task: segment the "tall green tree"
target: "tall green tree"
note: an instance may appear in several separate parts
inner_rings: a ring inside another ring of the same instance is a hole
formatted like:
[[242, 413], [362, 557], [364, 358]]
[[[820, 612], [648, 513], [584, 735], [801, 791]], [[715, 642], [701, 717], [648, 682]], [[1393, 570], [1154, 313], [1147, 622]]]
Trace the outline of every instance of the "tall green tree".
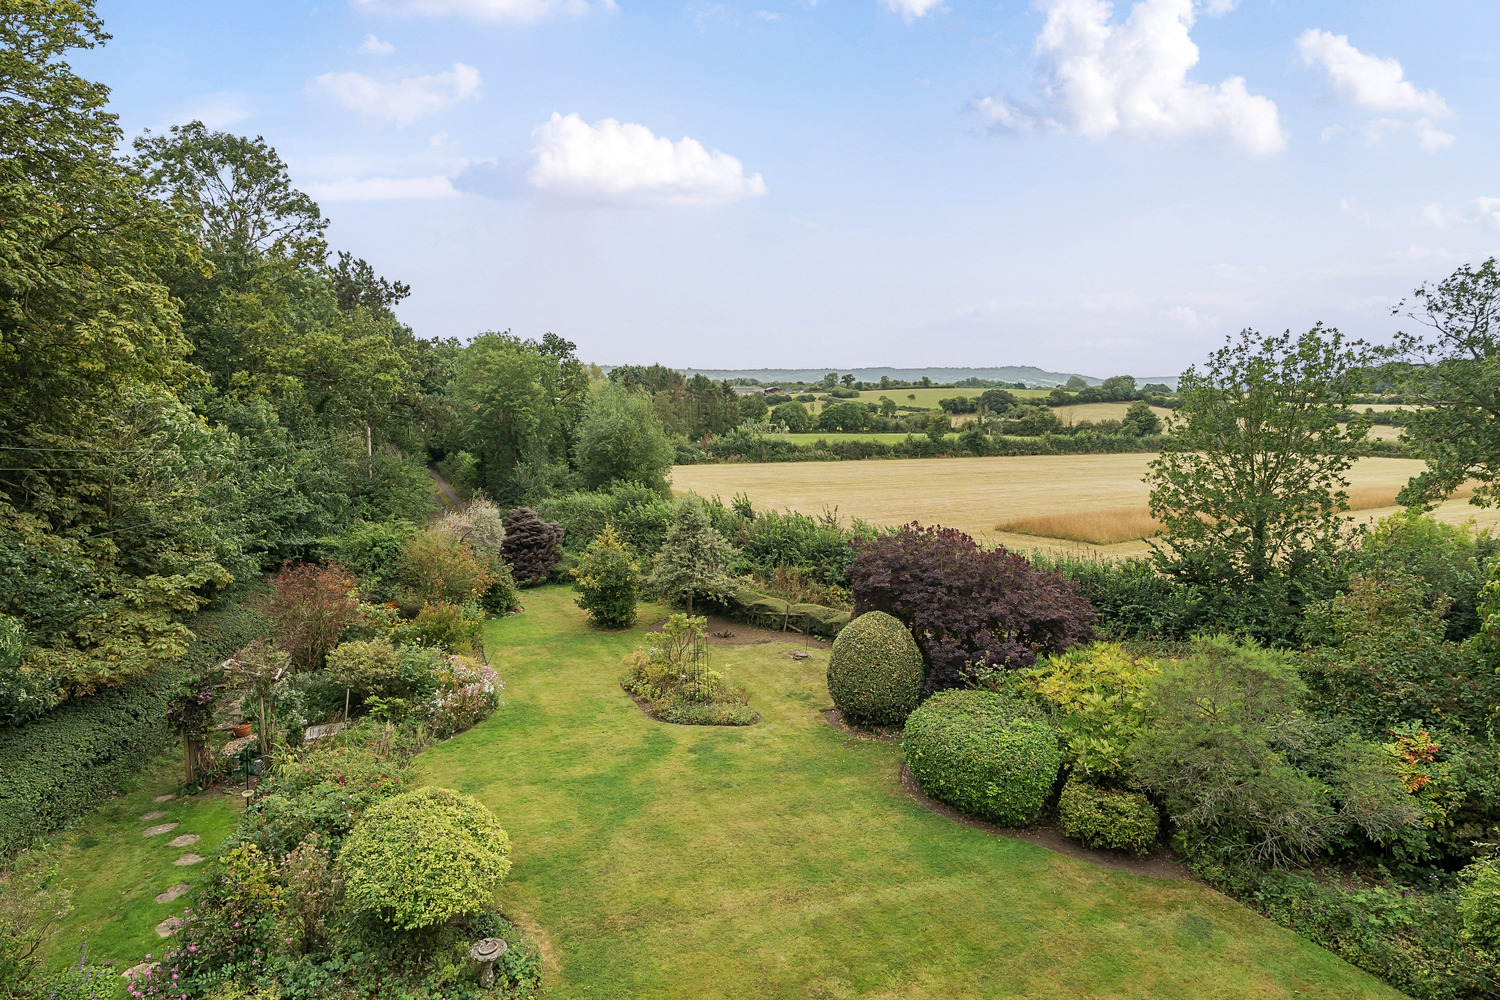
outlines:
[[672, 464], [673, 450], [652, 407], [652, 399], [644, 392], [627, 390], [607, 381], [591, 393], [576, 434], [575, 459], [585, 487], [595, 489], [625, 482], [640, 483], [662, 492], [666, 491], [665, 476]]
[[1500, 501], [1500, 267], [1493, 256], [1477, 267], [1467, 264], [1436, 285], [1424, 285], [1415, 291], [1412, 304], [1398, 307], [1407, 318], [1425, 329], [1399, 332], [1383, 353], [1390, 362], [1387, 370], [1403, 393], [1421, 406], [1407, 416], [1402, 435], [1427, 462], [1427, 470], [1415, 477], [1399, 495], [1401, 503], [1425, 508], [1444, 499], [1471, 479], [1478, 484], [1470, 503], [1491, 507]]
[[1167, 545], [1155, 550], [1160, 566], [1185, 581], [1231, 587], [1261, 583], [1276, 575], [1293, 579], [1333, 548], [1346, 523], [1348, 472], [1369, 425], [1358, 419], [1341, 428], [1340, 420], [1355, 398], [1366, 357], [1360, 343], [1347, 344], [1338, 331], [1317, 326], [1302, 335], [1264, 336], [1247, 329], [1212, 354], [1203, 368], [1191, 367], [1183, 374], [1178, 389], [1183, 404], [1172, 420], [1171, 437], [1146, 474], [1152, 514], [1166, 525]]
[[679, 502], [665, 539], [652, 565], [649, 582], [654, 591], [671, 600], [683, 600], [691, 616], [694, 597], [726, 598], [735, 590], [735, 584], [728, 572], [729, 565], [738, 551], [712, 527], [708, 510], [700, 497], [688, 496]]

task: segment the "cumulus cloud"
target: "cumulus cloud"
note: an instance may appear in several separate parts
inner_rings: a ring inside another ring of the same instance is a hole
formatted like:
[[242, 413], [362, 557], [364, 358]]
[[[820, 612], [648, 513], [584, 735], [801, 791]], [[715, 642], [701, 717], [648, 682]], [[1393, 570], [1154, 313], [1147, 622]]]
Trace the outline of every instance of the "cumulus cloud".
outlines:
[[366, 54], [379, 55], [388, 55], [395, 51], [394, 45], [381, 41], [375, 34], [366, 34], [359, 51]]
[[[1225, 136], [1244, 150], [1261, 155], [1282, 152], [1287, 142], [1274, 101], [1248, 92], [1244, 77], [1230, 77], [1215, 86], [1189, 80], [1188, 73], [1199, 60], [1199, 49], [1189, 36], [1198, 14], [1193, 0], [1138, 0], [1123, 22], [1112, 21], [1113, 5], [1105, 0], [1040, 0], [1048, 17], [1034, 47], [1045, 68], [1044, 113], [1033, 113], [997, 94], [980, 100], [973, 106], [993, 124], [1022, 133], [1072, 132], [1100, 141], [1115, 135], [1164, 138], [1207, 133]], [[1227, 14], [1233, 3], [1215, 3], [1212, 10]]]
[[916, 19], [924, 16], [939, 7], [940, 0], [883, 0], [884, 6], [894, 13], [898, 14], [909, 23]]
[[460, 193], [447, 176], [440, 176], [408, 178], [379, 178], [347, 179], [306, 186], [306, 192], [318, 202], [359, 201], [425, 200], [459, 197]]
[[1326, 71], [1336, 93], [1344, 100], [1354, 105], [1381, 112], [1407, 112], [1429, 116], [1444, 116], [1451, 113], [1443, 98], [1434, 91], [1421, 91], [1405, 78], [1403, 69], [1397, 60], [1362, 53], [1350, 43], [1347, 37], [1316, 29], [1310, 29], [1298, 38], [1298, 49], [1305, 63], [1321, 65]]
[[393, 83], [382, 82], [359, 72], [325, 73], [313, 81], [315, 87], [343, 107], [358, 113], [407, 126], [425, 116], [439, 112], [462, 100], [478, 97], [482, 81], [478, 69], [456, 62], [449, 71], [433, 75], [405, 78]]
[[635, 204], [720, 204], [765, 194], [766, 187], [760, 173], [746, 178], [741, 162], [729, 154], [709, 150], [689, 137], [676, 142], [654, 135], [646, 126], [607, 119], [589, 125], [577, 113], [564, 116], [556, 113], [532, 131], [537, 144], [532, 151], [533, 163], [527, 175], [528, 182], [539, 191], [568, 200], [598, 203]]
[[1424, 224], [1438, 228], [1445, 228], [1452, 225], [1485, 225], [1500, 231], [1500, 198], [1480, 196], [1474, 199], [1465, 206], [1450, 209], [1434, 202], [1424, 206], [1420, 218]]
[[581, 17], [595, 9], [610, 11], [617, 9], [614, 0], [531, 0], [352, 0], [356, 7], [382, 12], [409, 15], [450, 16], [485, 22], [530, 22], [554, 16]]

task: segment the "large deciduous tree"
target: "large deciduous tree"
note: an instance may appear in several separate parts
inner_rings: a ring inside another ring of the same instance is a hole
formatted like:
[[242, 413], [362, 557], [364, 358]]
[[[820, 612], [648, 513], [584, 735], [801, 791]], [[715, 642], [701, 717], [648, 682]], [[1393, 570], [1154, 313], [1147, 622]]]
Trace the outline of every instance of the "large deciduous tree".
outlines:
[[1294, 579], [1331, 550], [1346, 524], [1348, 472], [1369, 427], [1363, 419], [1340, 424], [1358, 391], [1365, 357], [1360, 343], [1348, 344], [1339, 332], [1318, 326], [1299, 336], [1264, 336], [1247, 329], [1212, 354], [1203, 368], [1189, 367], [1178, 384], [1182, 406], [1175, 414], [1169, 439], [1147, 473], [1152, 514], [1166, 525], [1166, 545], [1155, 550], [1160, 567], [1183, 581], [1231, 588], [1262, 583], [1274, 576]]
[[1403, 393], [1421, 407], [1407, 415], [1403, 435], [1427, 462], [1428, 469], [1414, 478], [1398, 497], [1404, 504], [1426, 507], [1444, 499], [1471, 479], [1478, 484], [1470, 503], [1490, 507], [1500, 502], [1500, 267], [1493, 256], [1477, 267], [1465, 265], [1435, 286], [1425, 285], [1414, 292], [1414, 304], [1397, 308], [1425, 330], [1399, 332], [1384, 353], [1392, 363], [1388, 369]]
[[577, 431], [574, 449], [576, 465], [586, 488], [596, 489], [624, 482], [637, 482], [662, 492], [666, 490], [665, 475], [672, 463], [673, 450], [653, 409], [651, 397], [644, 392], [627, 390], [607, 381], [598, 386], [591, 394]]

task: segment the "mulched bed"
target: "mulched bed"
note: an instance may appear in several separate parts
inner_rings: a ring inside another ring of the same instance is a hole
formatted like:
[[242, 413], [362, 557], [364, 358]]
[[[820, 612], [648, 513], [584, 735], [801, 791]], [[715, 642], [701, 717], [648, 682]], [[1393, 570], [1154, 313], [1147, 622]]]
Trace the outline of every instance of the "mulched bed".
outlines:
[[823, 718], [832, 726], [842, 732], [857, 739], [879, 741], [900, 741], [903, 731], [899, 728], [886, 727], [868, 728], [852, 726], [845, 722], [840, 711], [834, 707], [823, 711]]
[[925, 794], [903, 763], [900, 774], [901, 785], [910, 798], [930, 811], [974, 829], [1030, 843], [1108, 869], [1142, 876], [1194, 881], [1185, 866], [1163, 847], [1144, 857], [1117, 852], [1091, 849], [1067, 838], [1054, 826], [1044, 825], [1026, 829], [1007, 828], [969, 817]]
[[[821, 650], [831, 649], [832, 643], [817, 637], [791, 631], [784, 632], [747, 624], [717, 615], [707, 616], [706, 639], [711, 646], [738, 646], [763, 644], [771, 642], [786, 642]], [[648, 627], [648, 631], [655, 632], [661, 631], [666, 619], [662, 619]]]

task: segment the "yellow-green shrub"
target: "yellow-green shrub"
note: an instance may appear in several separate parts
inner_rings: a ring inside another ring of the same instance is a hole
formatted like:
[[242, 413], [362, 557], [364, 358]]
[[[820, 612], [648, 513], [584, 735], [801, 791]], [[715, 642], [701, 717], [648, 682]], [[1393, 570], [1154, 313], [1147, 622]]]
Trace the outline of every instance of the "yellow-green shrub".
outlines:
[[356, 909], [372, 913], [398, 929], [409, 930], [433, 926], [483, 908], [510, 869], [509, 838], [490, 810], [473, 797], [448, 789], [427, 787], [393, 797], [369, 809], [344, 843], [337, 862], [345, 881], [346, 900]]
[[923, 681], [923, 660], [910, 632], [899, 620], [883, 612], [871, 611], [852, 621], [840, 631], [834, 642], [827, 670], [827, 686], [834, 704], [849, 722], [864, 725], [900, 725], [919, 703]]
[[1055, 722], [1063, 738], [1067, 767], [1097, 783], [1121, 780], [1128, 766], [1128, 751], [1146, 725], [1145, 690], [1161, 669], [1152, 659], [1131, 656], [1118, 643], [1097, 643], [1054, 654], [1031, 668], [1012, 674], [1013, 683], [1044, 698], [1055, 707]]
[[1095, 787], [1074, 775], [1065, 785], [1058, 803], [1059, 824], [1065, 836], [1078, 840], [1089, 847], [1123, 851], [1144, 855], [1151, 851], [1159, 831], [1159, 816], [1151, 802], [1141, 793]]

